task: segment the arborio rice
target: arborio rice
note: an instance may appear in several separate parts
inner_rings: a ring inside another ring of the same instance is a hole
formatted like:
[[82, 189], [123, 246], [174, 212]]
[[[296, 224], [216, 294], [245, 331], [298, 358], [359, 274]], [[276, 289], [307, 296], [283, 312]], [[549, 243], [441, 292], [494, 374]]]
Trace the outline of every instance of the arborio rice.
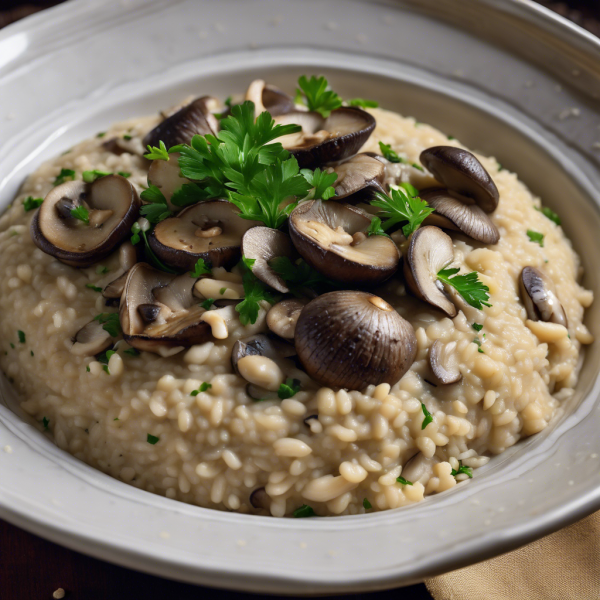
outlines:
[[[499, 243], [487, 247], [453, 231], [454, 267], [479, 273], [479, 280], [489, 287], [490, 306], [479, 310], [463, 302], [453, 319], [407, 292], [400, 270], [375, 291], [413, 325], [416, 336], [416, 357], [411, 367], [396, 384], [367, 385], [362, 391], [322, 387], [288, 358], [284, 377], [299, 380], [300, 391], [291, 397], [257, 402], [247, 394], [247, 381], [232, 371], [230, 356], [234, 342], [268, 330], [265, 322], [269, 304], [263, 300], [256, 322], [243, 327], [233, 306], [223, 309], [225, 335], [165, 357], [146, 351], [134, 356], [125, 340], [118, 341], [106, 365], [91, 356], [78, 356], [71, 351], [75, 334], [98, 314], [112, 312], [99, 292], [121, 271], [118, 250], [91, 267], [74, 269], [37, 248], [29, 232], [34, 210], [24, 211], [25, 198], [46, 196], [62, 169], [74, 169], [79, 180], [83, 171], [122, 172], [139, 191], [147, 186], [148, 161], [141, 157], [143, 136], [159, 122], [153, 117], [117, 124], [104, 134], [83, 142], [40, 167], [27, 180], [14, 202], [0, 220], [0, 328], [2, 339], [1, 367], [18, 391], [22, 408], [52, 435], [57, 445], [90, 465], [141, 489], [205, 507], [281, 517], [316, 513], [320, 515], [358, 514], [416, 503], [427, 495], [449, 490], [520, 439], [543, 430], [576, 386], [583, 345], [593, 340], [582, 320], [594, 297], [577, 283], [581, 275], [579, 260], [560, 227], [540, 211], [541, 204], [516, 177], [491, 158], [477, 155], [501, 194], [498, 207], [490, 216], [500, 232]], [[407, 180], [420, 190], [437, 184], [429, 173], [418, 169], [421, 151], [436, 145], [462, 147], [434, 128], [382, 109], [369, 109], [378, 124], [361, 151], [380, 153], [379, 141], [390, 145], [405, 161], [387, 167], [388, 184]], [[529, 319], [520, 295], [518, 280], [525, 265], [541, 268], [554, 284], [569, 326]], [[463, 379], [450, 385], [436, 384], [429, 366], [429, 350], [436, 340], [449, 344]], [[240, 286], [240, 269], [213, 268], [212, 278]], [[528, 231], [544, 235], [541, 242], [531, 238]], [[423, 427], [427, 413], [433, 420]]]

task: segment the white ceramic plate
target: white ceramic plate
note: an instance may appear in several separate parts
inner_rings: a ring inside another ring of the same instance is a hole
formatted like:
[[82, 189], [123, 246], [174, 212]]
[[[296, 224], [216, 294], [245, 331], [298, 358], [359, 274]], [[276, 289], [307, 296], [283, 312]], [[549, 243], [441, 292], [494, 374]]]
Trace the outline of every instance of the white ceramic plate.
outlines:
[[[0, 202], [7, 206], [26, 174], [46, 159], [119, 119], [155, 111], [193, 92], [227, 96], [258, 76], [291, 90], [299, 73], [325, 73], [344, 97], [360, 96], [379, 100], [382, 105], [442, 128], [470, 146], [495, 156], [559, 213], [587, 269], [585, 285], [600, 291], [599, 147], [600, 44], [598, 40], [526, 0], [416, 0], [401, 2], [350, 0], [222, 0], [218, 2], [189, 0], [76, 0], [0, 31]], [[355, 517], [282, 520], [205, 510], [142, 492], [90, 468], [60, 450], [19, 416], [6, 381], [0, 404], [0, 516], [35, 533], [94, 556], [171, 578], [243, 590], [294, 593], [360, 591], [400, 585], [486, 558], [525, 543], [600, 508], [599, 382], [600, 344], [594, 344], [586, 357], [576, 398], [547, 430], [495, 458], [467, 484], [406, 509]], [[592, 308], [587, 326], [600, 335], [600, 313]]]

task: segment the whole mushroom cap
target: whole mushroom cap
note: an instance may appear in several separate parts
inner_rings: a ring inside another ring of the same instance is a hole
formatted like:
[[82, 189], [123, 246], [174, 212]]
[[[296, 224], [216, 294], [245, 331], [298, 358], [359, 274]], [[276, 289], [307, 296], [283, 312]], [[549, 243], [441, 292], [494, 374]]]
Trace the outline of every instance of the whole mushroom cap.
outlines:
[[396, 383], [411, 366], [416, 356], [417, 344], [415, 333], [411, 324], [402, 318], [394, 308], [378, 296], [364, 292], [354, 291], [336, 291], [319, 296], [304, 307], [296, 325], [295, 334], [295, 344], [299, 359], [309, 376], [325, 386], [361, 390], [370, 384]]
[[476, 204], [485, 212], [493, 212], [497, 207], [499, 199], [499, 192], [492, 178], [480, 162], [471, 152], [451, 146], [436, 146], [424, 150], [420, 156], [421, 163], [431, 172], [434, 177], [446, 187], [451, 194], [464, 203], [469, 204]]

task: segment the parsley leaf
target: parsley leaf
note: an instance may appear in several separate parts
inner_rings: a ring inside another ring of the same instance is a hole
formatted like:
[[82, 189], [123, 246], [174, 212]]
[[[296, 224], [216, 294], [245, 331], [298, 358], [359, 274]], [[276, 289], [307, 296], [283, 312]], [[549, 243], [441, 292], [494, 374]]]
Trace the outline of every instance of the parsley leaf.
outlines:
[[390, 162], [395, 163], [410, 164], [414, 168], [422, 172], [424, 171], [423, 167], [416, 163], [409, 163], [405, 158], [401, 157], [393, 150], [389, 144], [385, 144], [380, 141], [379, 146], [383, 156]]
[[71, 216], [83, 222], [89, 226], [89, 211], [85, 207], [80, 205], [75, 208], [70, 210]]
[[312, 517], [316, 516], [314, 509], [308, 505], [305, 504], [298, 508], [293, 512], [293, 518], [305, 518]]
[[150, 185], [147, 190], [141, 191], [140, 198], [146, 202], [151, 203], [141, 207], [140, 213], [148, 219], [151, 223], [155, 224], [171, 216], [171, 211], [169, 210], [167, 201], [161, 190], [155, 185]]
[[211, 273], [211, 269], [206, 265], [204, 260], [201, 258], [197, 260], [197, 261], [194, 267], [194, 270], [190, 272], [190, 277], [194, 278], [198, 278], [203, 275]]
[[424, 430], [427, 426], [427, 425], [433, 421], [433, 418], [431, 414], [427, 409], [424, 403], [421, 403], [421, 406], [423, 413], [425, 416], [421, 426], [421, 430]]
[[367, 498], [364, 498], [363, 501], [363, 507], [367, 510], [369, 510], [373, 507]]
[[367, 236], [376, 235], [390, 236], [383, 230], [382, 225], [381, 219], [378, 217], [373, 217], [369, 226], [367, 230]]
[[413, 485], [413, 483], [405, 479], [405, 478], [401, 476], [399, 477], [398, 477], [396, 481], [401, 484], [404, 485]]
[[305, 179], [306, 179], [313, 189], [309, 196], [311, 199], [318, 199], [327, 200], [335, 195], [335, 189], [331, 186], [337, 179], [337, 173], [328, 173], [327, 171], [317, 168], [313, 171], [309, 169], [302, 169], [300, 172]]
[[22, 330], [18, 330], [18, 339], [20, 343], [24, 344], [26, 341], [26, 335]]
[[93, 182], [97, 179], [101, 177], [107, 176], [113, 174], [110, 172], [106, 172], [98, 170], [89, 170], [87, 171], [83, 171], [82, 176], [84, 182], [89, 183]]
[[184, 184], [173, 193], [171, 199], [172, 204], [179, 207], [184, 207], [204, 201], [212, 197], [211, 192], [204, 189], [199, 185], [195, 183]]
[[50, 422], [48, 418], [47, 417], [43, 417], [42, 422], [44, 430], [44, 431], [48, 431]]
[[24, 201], [23, 206], [25, 212], [30, 212], [28, 211], [34, 210], [40, 207], [43, 202], [43, 198], [33, 198], [32, 196], [28, 196]]
[[537, 232], [533, 230], [527, 230], [527, 237], [528, 235], [530, 241], [534, 243], [539, 243], [540, 247], [544, 247], [544, 234]]
[[539, 208], [538, 207], [534, 207], [537, 211], [541, 212], [545, 216], [559, 226], [561, 225], [561, 220], [557, 213], [547, 207], [543, 207]]
[[411, 185], [408, 193], [404, 187], [392, 188], [389, 196], [379, 192], [375, 194], [375, 199], [371, 201], [371, 205], [381, 209], [378, 214], [379, 218], [386, 219], [380, 227], [386, 232], [391, 228], [400, 223], [406, 223], [402, 228], [403, 234], [407, 237], [419, 228], [422, 223], [435, 209], [429, 207], [428, 203], [417, 196], [412, 195], [414, 189]]
[[293, 397], [297, 393], [301, 390], [300, 382], [298, 379], [294, 379], [288, 378], [285, 382], [281, 384], [278, 390], [278, 397], [282, 400]]
[[147, 442], [152, 445], [155, 445], [160, 439], [160, 437], [149, 434], [147, 434]]
[[483, 284], [478, 278], [478, 272], [473, 272], [462, 275], [455, 275], [459, 272], [458, 268], [442, 269], [438, 274], [438, 279], [443, 282], [455, 288], [468, 304], [480, 310], [485, 306], [492, 306], [489, 302], [489, 287]]
[[380, 104], [376, 101], [359, 98], [355, 98], [347, 101], [347, 105], [363, 108], [377, 108]]
[[306, 295], [302, 292], [307, 289], [313, 290], [320, 293], [334, 289], [339, 289], [344, 285], [329, 280], [324, 276], [310, 266], [302, 259], [292, 262], [289, 257], [282, 256], [274, 258], [269, 262], [269, 266], [279, 275], [280, 275], [290, 289], [291, 293], [298, 297]]
[[129, 348], [125, 350], [124, 349], [124, 354], [126, 354], [130, 356], [135, 357], [139, 356], [141, 354], [140, 351], [135, 348]]
[[244, 300], [237, 304], [235, 310], [239, 313], [241, 325], [247, 325], [248, 323], [255, 324], [260, 307], [259, 301], [265, 300], [273, 304], [275, 300], [272, 294], [268, 291], [266, 286], [253, 275], [251, 268], [255, 259], [247, 259], [243, 257], [242, 261], [238, 264], [242, 265], [245, 272], [243, 276]]
[[96, 292], [102, 292], [102, 288], [94, 285], [90, 283], [89, 283], [85, 285], [85, 287], [92, 290]]
[[125, 178], [129, 178], [131, 175], [131, 173], [129, 172], [122, 171], [118, 171], [117, 174]]
[[74, 170], [68, 169], [63, 168], [55, 179], [53, 183], [54, 186], [57, 186], [63, 183], [67, 180], [74, 180], [76, 174]]
[[462, 465], [462, 461], [459, 461], [459, 468], [458, 470], [452, 469], [451, 474], [451, 475], [455, 477], [460, 474], [466, 474], [469, 478], [473, 478], [472, 468], [465, 466]]
[[109, 272], [109, 269], [105, 266], [98, 265], [95, 270], [96, 274], [103, 275]]
[[483, 325], [482, 324], [474, 323], [473, 322], [472, 327], [473, 329], [478, 332], [482, 330], [483, 329]]
[[143, 156], [149, 160], [162, 160], [169, 161], [169, 153], [164, 142], [161, 139], [159, 142], [159, 147], [152, 147], [151, 145], [147, 145], [148, 153]]
[[214, 299], [212, 298], [208, 298], [199, 305], [206, 310], [209, 310], [212, 306], [214, 303]]
[[303, 75], [299, 78], [298, 83], [299, 87], [296, 92], [295, 103], [305, 103], [310, 111], [319, 112], [323, 118], [327, 118], [332, 111], [342, 106], [342, 99], [338, 94], [328, 89], [328, 84], [327, 79], [323, 76], [318, 78], [312, 75], [310, 79]]
[[107, 332], [113, 337], [117, 337], [121, 332], [121, 328], [118, 313], [102, 313], [93, 318], [95, 320], [102, 324], [102, 328]]
[[196, 397], [199, 393], [204, 392], [212, 388], [212, 384], [205, 382], [203, 382], [200, 386], [198, 390], [194, 390], [189, 394], [192, 396]]

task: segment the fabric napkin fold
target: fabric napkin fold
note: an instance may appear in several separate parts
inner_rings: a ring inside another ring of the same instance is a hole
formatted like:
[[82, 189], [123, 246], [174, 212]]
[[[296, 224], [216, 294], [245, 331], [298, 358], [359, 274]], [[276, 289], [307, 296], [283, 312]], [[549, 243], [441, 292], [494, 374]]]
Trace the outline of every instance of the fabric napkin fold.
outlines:
[[600, 600], [600, 511], [572, 525], [516, 550], [490, 560], [445, 574], [426, 581], [426, 585], [435, 600]]

